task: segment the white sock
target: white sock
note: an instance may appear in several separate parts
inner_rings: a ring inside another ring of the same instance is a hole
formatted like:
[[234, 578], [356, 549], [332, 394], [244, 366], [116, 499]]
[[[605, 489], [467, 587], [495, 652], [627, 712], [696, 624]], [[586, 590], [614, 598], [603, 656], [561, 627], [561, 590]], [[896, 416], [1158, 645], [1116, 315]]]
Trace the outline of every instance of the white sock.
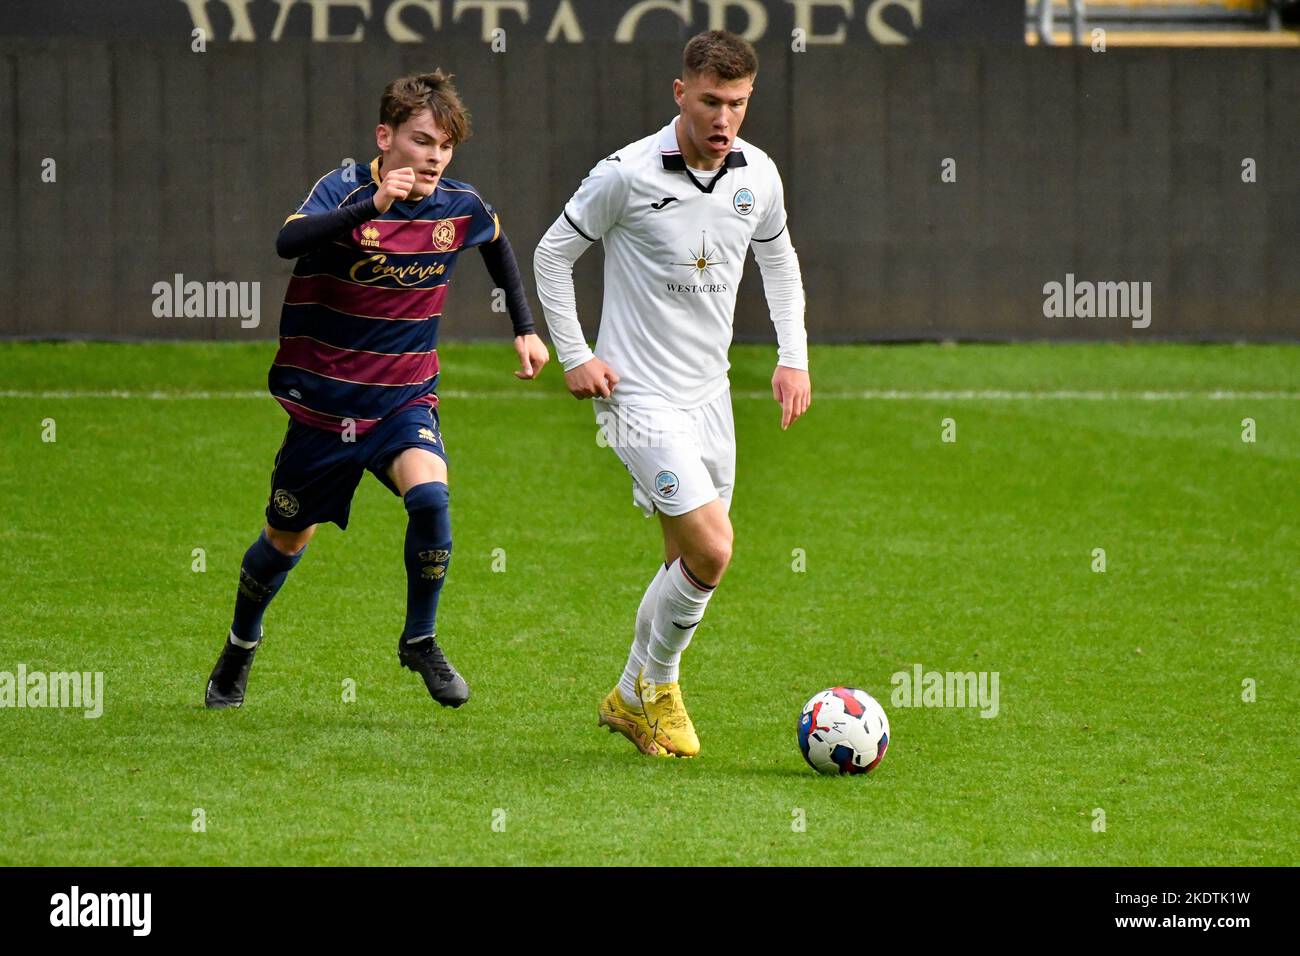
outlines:
[[681, 654], [689, 644], [714, 590], [697, 582], [684, 570], [680, 558], [669, 567], [657, 596], [649, 645], [646, 655], [645, 674], [646, 680], [658, 685], [678, 681]]
[[618, 685], [619, 691], [624, 703], [631, 706], [639, 703], [640, 699], [637, 683], [640, 673], [646, 662], [646, 656], [651, 634], [651, 628], [656, 598], [661, 583], [666, 576], [666, 567], [661, 562], [655, 576], [647, 588], [637, 612], [634, 638], [626, 665]]

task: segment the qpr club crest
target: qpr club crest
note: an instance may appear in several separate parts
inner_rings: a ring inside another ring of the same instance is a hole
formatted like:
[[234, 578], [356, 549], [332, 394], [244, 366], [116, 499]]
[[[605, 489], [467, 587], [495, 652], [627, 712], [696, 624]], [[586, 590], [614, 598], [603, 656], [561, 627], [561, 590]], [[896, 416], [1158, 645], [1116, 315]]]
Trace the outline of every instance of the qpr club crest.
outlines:
[[740, 215], [749, 215], [754, 206], [754, 195], [750, 189], [746, 187], [738, 190], [733, 197], [733, 206]]
[[442, 219], [435, 223], [432, 230], [432, 241], [434, 249], [439, 252], [443, 252], [451, 250], [455, 243], [456, 235], [455, 223], [450, 220]]
[[293, 494], [283, 489], [275, 489], [272, 498], [272, 505], [277, 513], [286, 518], [293, 518], [299, 512], [299, 502]]

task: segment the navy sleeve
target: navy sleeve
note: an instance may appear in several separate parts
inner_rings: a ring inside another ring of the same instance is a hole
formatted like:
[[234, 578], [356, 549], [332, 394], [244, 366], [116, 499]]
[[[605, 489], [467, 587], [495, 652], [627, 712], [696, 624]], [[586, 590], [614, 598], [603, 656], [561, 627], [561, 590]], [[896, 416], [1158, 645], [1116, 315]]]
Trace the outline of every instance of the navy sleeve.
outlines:
[[495, 241], [487, 242], [478, 247], [490, 276], [496, 287], [505, 290], [508, 310], [516, 336], [534, 333], [534, 323], [515, 256], [506, 235], [502, 232]]
[[359, 202], [329, 211], [292, 217], [284, 224], [277, 237], [276, 248], [279, 256], [288, 259], [296, 259], [314, 250], [365, 222], [375, 218], [379, 215], [372, 197]]
[[473, 199], [469, 201], [471, 217], [464, 243], [465, 247], [474, 246], [481, 246], [495, 242], [501, 235], [499, 219], [494, 209], [480, 196], [470, 188], [464, 191], [471, 193]]

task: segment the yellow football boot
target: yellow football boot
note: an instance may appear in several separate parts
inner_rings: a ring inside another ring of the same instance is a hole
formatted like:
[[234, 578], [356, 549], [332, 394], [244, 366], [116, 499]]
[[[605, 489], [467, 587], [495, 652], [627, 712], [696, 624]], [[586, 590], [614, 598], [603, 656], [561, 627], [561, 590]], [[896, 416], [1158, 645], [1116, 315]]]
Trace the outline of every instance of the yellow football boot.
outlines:
[[672, 755], [656, 742], [654, 732], [640, 706], [630, 706], [625, 703], [616, 685], [600, 704], [598, 726], [605, 726], [612, 732], [619, 732], [628, 739], [644, 754], [667, 757]]
[[694, 757], [700, 752], [700, 742], [690, 717], [686, 710], [678, 681], [657, 685], [642, 676], [638, 683], [641, 694], [645, 722], [653, 732], [653, 738], [657, 745], [676, 757]]

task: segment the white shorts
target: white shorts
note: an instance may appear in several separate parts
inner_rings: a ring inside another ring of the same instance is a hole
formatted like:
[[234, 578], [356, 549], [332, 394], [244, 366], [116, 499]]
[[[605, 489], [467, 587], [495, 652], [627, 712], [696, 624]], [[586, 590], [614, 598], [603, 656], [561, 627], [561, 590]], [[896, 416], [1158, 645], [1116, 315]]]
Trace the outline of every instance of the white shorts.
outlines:
[[593, 400], [601, 443], [613, 448], [633, 478], [633, 502], [649, 517], [656, 511], [673, 516], [684, 514], [720, 498], [729, 511], [733, 491], [735, 471], [735, 432], [729, 389], [705, 405], [689, 409], [612, 403], [599, 399]]

